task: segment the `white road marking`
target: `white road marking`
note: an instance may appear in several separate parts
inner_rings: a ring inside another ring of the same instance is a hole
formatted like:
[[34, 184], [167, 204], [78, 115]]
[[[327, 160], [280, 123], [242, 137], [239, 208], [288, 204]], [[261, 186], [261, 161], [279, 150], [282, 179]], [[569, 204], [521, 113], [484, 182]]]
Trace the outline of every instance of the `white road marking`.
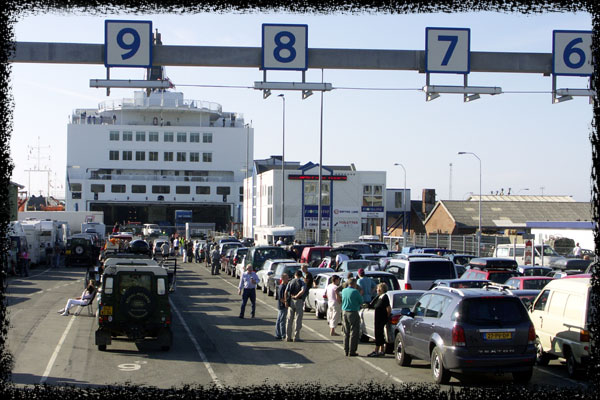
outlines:
[[124, 363], [126, 364], [122, 364], [118, 365], [119, 370], [124, 371], [135, 371], [141, 369], [141, 365], [137, 363]]
[[182, 323], [189, 337], [193, 343], [198, 353], [210, 375], [215, 385], [220, 388], [224, 387], [216, 375], [211, 365], [208, 361], [206, 357], [192, 333], [185, 321], [182, 317], [179, 311], [171, 300], [169, 300], [171, 305], [177, 316]]
[[74, 314], [70, 319], [70, 320], [53, 353], [49, 361], [40, 381], [40, 384], [43, 384], [47, 379], [50, 373], [55, 361], [62, 346], [72, 325], [75, 320]]
[[304, 367], [300, 364], [296, 363], [287, 363], [283, 362], [285, 363], [279, 363], [278, 366], [279, 366], [286, 369], [296, 369]]
[[[388, 372], [372, 363], [364, 358], [358, 357], [357, 359], [362, 362], [371, 367], [380, 373], [384, 375], [398, 383], [404, 383], [403, 381], [396, 377], [392, 375]], [[307, 329], [324, 340], [329, 342], [333, 345], [337, 347], [342, 351], [344, 350], [343, 346], [335, 342], [331, 339], [323, 335], [307, 325], [303, 324], [303, 328]], [[279, 311], [273, 306], [265, 302], [257, 297], [257, 301], [261, 303], [275, 311]], [[218, 277], [225, 282], [234, 287], [238, 290], [238, 287], [222, 277]]]

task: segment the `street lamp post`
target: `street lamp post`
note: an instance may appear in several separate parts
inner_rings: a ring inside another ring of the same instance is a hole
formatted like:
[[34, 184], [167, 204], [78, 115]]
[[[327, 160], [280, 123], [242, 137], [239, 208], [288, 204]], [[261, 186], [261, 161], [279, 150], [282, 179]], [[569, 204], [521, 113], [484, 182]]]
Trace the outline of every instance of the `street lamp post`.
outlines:
[[406, 170], [404, 166], [400, 163], [395, 163], [394, 166], [401, 166], [404, 172], [404, 184], [403, 199], [402, 203], [403, 207], [403, 222], [402, 226], [403, 228], [402, 233], [403, 231], [403, 237], [405, 236], [406, 226]]
[[482, 173], [481, 160], [475, 153], [471, 152], [458, 152], [458, 155], [470, 154], [477, 158], [479, 162], [479, 221], [477, 242], [478, 242], [477, 256], [479, 257], [480, 255], [481, 243], [481, 208], [482, 186]]
[[284, 169], [285, 163], [285, 97], [283, 93], [277, 96], [282, 98], [283, 111], [282, 122], [282, 166], [281, 170], [282, 174], [281, 189], [281, 225], [284, 225], [284, 199], [285, 177]]

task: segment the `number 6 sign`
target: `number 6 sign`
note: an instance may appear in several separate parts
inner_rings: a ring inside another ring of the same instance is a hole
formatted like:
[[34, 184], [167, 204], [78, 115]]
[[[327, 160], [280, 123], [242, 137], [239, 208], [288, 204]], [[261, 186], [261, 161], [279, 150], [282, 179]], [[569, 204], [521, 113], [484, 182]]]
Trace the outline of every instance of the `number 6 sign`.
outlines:
[[428, 73], [447, 73], [468, 74], [470, 71], [470, 28], [427, 28], [426, 30], [425, 70]]
[[152, 21], [131, 21], [105, 20], [105, 65], [107, 68], [114, 67], [137, 67], [150, 68], [152, 65]]
[[299, 70], [304, 71], [308, 69], [308, 25], [302, 25], [262, 24], [262, 70]]
[[553, 75], [591, 76], [593, 71], [591, 46], [592, 36], [592, 31], [569, 31], [553, 30]]

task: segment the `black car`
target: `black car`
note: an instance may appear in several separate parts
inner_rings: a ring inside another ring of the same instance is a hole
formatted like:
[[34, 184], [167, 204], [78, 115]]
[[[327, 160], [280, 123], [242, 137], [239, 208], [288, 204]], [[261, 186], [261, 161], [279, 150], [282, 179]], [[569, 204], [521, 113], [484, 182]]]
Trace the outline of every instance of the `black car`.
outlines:
[[99, 249], [86, 237], [79, 237], [73, 236], [67, 240], [65, 250], [65, 266], [81, 265], [86, 266], [95, 265], [98, 259]]
[[275, 293], [278, 287], [281, 283], [281, 276], [286, 272], [290, 279], [293, 279], [295, 272], [301, 269], [301, 264], [297, 263], [282, 263], [278, 265], [273, 274], [269, 275], [267, 282], [267, 293]]
[[141, 254], [151, 256], [152, 254], [152, 250], [150, 246], [147, 241], [140, 239], [136, 239], [138, 240], [132, 240], [129, 244], [127, 250], [127, 252], [134, 254]]
[[403, 366], [409, 366], [413, 358], [430, 361], [432, 375], [435, 382], [439, 384], [445, 384], [449, 382], [452, 373], [510, 372], [517, 383], [526, 383], [531, 379], [536, 356], [535, 345], [536, 333], [527, 311], [519, 298], [506, 289], [459, 289], [447, 287], [437, 287], [422, 296], [409, 314], [401, 319], [396, 326], [395, 347], [394, 351], [397, 364]]

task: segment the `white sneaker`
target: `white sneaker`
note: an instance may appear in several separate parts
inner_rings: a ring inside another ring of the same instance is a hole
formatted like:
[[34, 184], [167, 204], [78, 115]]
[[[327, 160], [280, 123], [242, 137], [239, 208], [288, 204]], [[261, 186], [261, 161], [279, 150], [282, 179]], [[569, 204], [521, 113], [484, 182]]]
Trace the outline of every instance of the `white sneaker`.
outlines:
[[68, 311], [63, 312], [61, 315], [64, 316], [69, 316], [70, 315]]
[[66, 311], [63, 309], [62, 309], [58, 310], [59, 315], [60, 314], [62, 314]]

